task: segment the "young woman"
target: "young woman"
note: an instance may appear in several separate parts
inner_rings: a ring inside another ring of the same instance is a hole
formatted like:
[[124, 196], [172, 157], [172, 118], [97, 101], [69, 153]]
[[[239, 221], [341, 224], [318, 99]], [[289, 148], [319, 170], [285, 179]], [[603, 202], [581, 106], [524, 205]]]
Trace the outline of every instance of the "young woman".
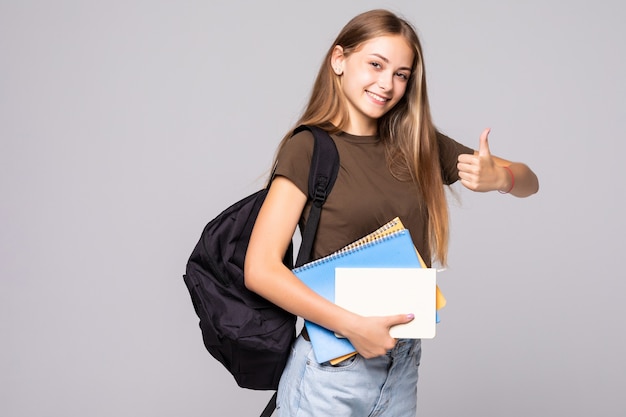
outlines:
[[[344, 27], [326, 55], [314, 85], [309, 103], [297, 124], [318, 125], [331, 133], [340, 154], [340, 169], [335, 185], [324, 206], [313, 250], [315, 258], [327, 255], [371, 232], [398, 215], [409, 230], [415, 245], [428, 263], [434, 258], [445, 265], [448, 240], [448, 214], [444, 186], [457, 180], [473, 191], [498, 191], [524, 197], [538, 191], [538, 179], [526, 165], [498, 158], [490, 154], [487, 140], [489, 129], [481, 133], [477, 152], [437, 132], [430, 115], [421, 46], [415, 31], [409, 23], [388, 11], [374, 10], [357, 16]], [[282, 258], [298, 224], [305, 224], [310, 206], [307, 200], [307, 180], [314, 139], [308, 131], [292, 136], [288, 133], [279, 146], [276, 161], [276, 176], [256, 222], [246, 257], [245, 278], [247, 287], [288, 311], [347, 337], [360, 354], [336, 366], [317, 363], [305, 334], [298, 337], [279, 386], [277, 408], [279, 416], [415, 416], [417, 373], [421, 353], [419, 340], [395, 340], [389, 336], [389, 327], [413, 320], [412, 313], [385, 317], [363, 317], [342, 309], [313, 292], [283, 265]]]

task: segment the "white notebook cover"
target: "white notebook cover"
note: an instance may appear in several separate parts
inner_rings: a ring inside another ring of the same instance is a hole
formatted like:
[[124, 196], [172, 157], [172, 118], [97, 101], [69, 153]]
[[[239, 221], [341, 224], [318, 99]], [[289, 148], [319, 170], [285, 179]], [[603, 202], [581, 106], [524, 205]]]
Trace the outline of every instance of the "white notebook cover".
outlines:
[[381, 316], [413, 313], [416, 318], [409, 323], [395, 326], [390, 329], [390, 335], [395, 338], [422, 339], [434, 338], [436, 329], [436, 269], [432, 268], [335, 268], [335, 304], [363, 316]]

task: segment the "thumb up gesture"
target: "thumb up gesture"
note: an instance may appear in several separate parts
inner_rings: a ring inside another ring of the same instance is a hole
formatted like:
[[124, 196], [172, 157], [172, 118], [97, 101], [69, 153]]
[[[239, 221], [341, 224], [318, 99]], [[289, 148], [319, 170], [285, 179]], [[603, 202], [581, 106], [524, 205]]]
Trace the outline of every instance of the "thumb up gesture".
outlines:
[[504, 165], [508, 165], [507, 162], [491, 155], [489, 147], [488, 138], [490, 131], [489, 127], [482, 132], [479, 141], [479, 150], [472, 155], [467, 154], [463, 154], [458, 157], [458, 162], [457, 166], [461, 183], [467, 188], [473, 191], [482, 192], [492, 191], [502, 189], [507, 189], [509, 184], [510, 178], [504, 168], [496, 163], [496, 159]]

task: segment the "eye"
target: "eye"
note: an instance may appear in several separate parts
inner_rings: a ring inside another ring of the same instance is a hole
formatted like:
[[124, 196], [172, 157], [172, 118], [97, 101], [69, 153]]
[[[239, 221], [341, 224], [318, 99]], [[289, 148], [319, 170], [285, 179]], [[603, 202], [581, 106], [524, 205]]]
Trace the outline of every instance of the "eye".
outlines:
[[370, 62], [370, 65], [375, 68], [377, 69], [381, 69], [382, 67], [382, 66], [379, 62], [375, 61], [371, 61], [373, 62]]
[[408, 80], [410, 76], [411, 75], [403, 72], [399, 72], [395, 74], [404, 81], [408, 81]]

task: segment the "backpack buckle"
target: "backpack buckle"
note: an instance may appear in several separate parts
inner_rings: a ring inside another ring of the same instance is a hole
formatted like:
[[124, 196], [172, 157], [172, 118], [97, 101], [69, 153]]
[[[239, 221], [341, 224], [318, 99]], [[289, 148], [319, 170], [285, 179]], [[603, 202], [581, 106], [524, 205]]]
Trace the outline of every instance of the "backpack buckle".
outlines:
[[326, 200], [327, 194], [326, 188], [327, 188], [328, 179], [325, 177], [318, 177], [317, 181], [317, 185], [313, 198], [314, 202], [318, 203], [322, 203]]

